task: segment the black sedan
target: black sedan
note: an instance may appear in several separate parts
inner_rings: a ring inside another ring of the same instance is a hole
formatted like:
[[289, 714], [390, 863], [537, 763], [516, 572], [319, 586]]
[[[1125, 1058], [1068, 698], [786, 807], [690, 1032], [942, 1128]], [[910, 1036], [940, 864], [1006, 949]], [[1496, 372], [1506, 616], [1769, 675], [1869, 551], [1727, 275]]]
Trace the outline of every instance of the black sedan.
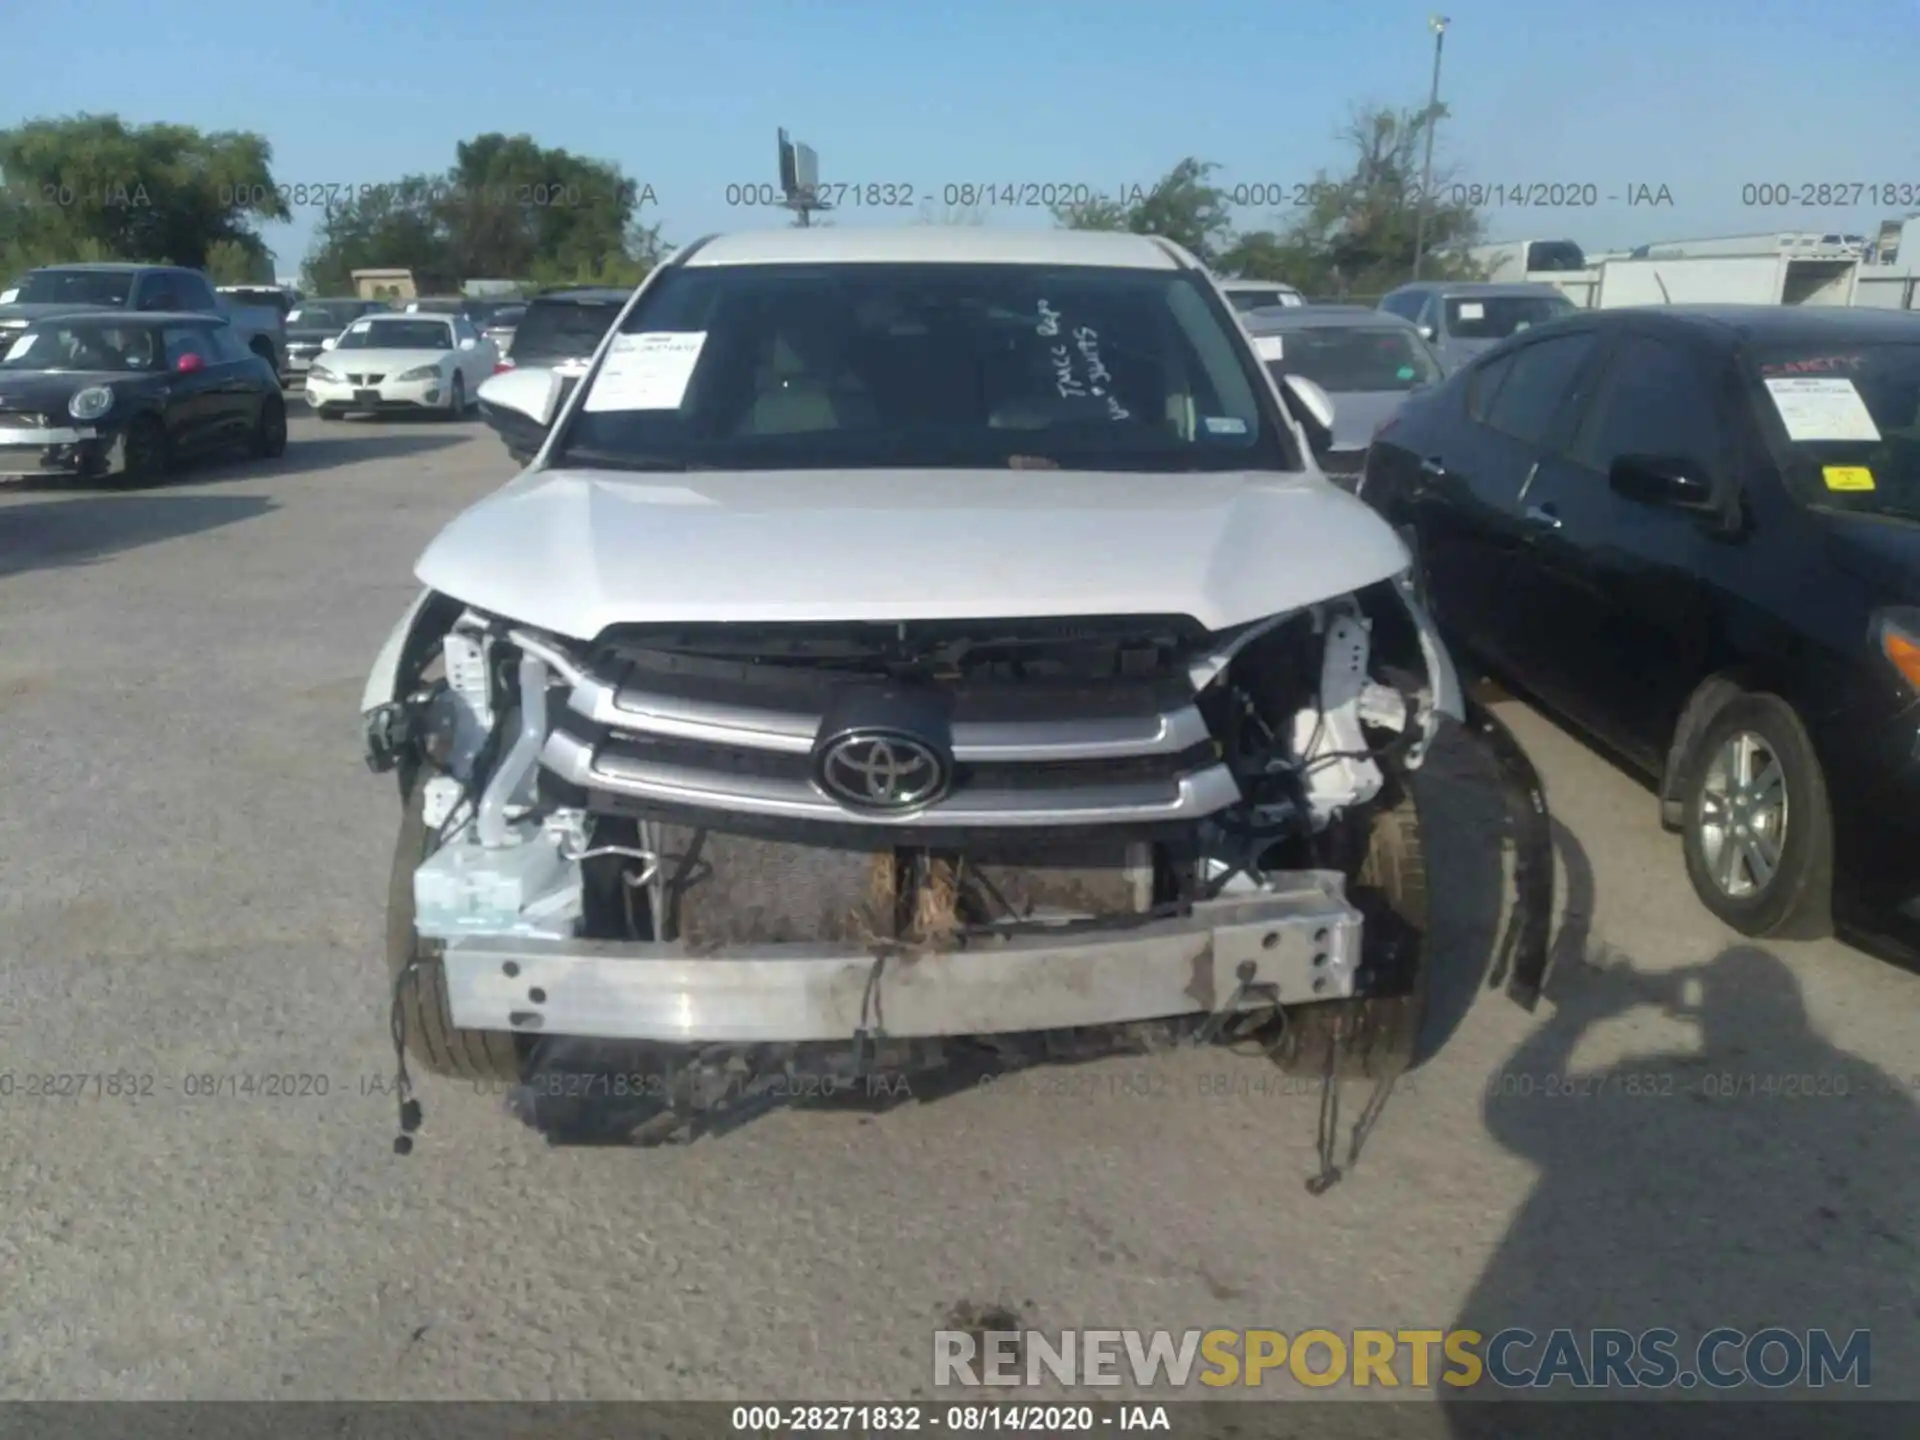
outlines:
[[1699, 898], [1728, 924], [1749, 935], [1816, 935], [1836, 920], [1845, 932], [1911, 947], [1920, 932], [1920, 315], [1843, 308], [1671, 307], [1589, 313], [1520, 333], [1407, 404], [1376, 438], [1359, 491], [1407, 535], [1436, 615], [1454, 643], [1645, 774], [1657, 787], [1662, 822], [1682, 832], [1686, 865]]
[[58, 475], [135, 486], [156, 482], [180, 462], [220, 450], [243, 448], [260, 457], [277, 457], [287, 445], [287, 418], [274, 366], [251, 352], [219, 317], [199, 314], [96, 313], [43, 317], [13, 337], [0, 361], [0, 475]]

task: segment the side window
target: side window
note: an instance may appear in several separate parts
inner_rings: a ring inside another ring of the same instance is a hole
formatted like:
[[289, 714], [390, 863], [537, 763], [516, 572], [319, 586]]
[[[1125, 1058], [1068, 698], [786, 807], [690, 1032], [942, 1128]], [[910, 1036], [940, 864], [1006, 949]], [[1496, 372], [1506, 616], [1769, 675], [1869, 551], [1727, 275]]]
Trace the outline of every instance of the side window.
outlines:
[[141, 278], [137, 306], [139, 310], [152, 312], [177, 310], [181, 308], [178, 295], [171, 276], [165, 272], [152, 272]]
[[215, 326], [206, 331], [206, 337], [215, 358], [224, 363], [233, 363], [250, 359], [251, 353], [228, 326]]
[[1476, 367], [1468, 382], [1466, 405], [1468, 416], [1477, 422], [1486, 423], [1488, 410], [1513, 366], [1513, 356], [1509, 354]]
[[1547, 438], [1554, 421], [1573, 394], [1576, 383], [1598, 340], [1592, 331], [1540, 341], [1513, 352], [1513, 369], [1492, 399], [1485, 420], [1489, 426], [1522, 441], [1539, 444]]
[[171, 326], [164, 329], [163, 338], [167, 365], [170, 370], [180, 368], [181, 361], [190, 355], [197, 356], [202, 366], [215, 363], [216, 359], [207, 330], [199, 326]]
[[1417, 312], [1418, 294], [1397, 293], [1387, 296], [1380, 304], [1381, 309], [1404, 318], [1411, 320]]
[[179, 271], [171, 275], [172, 288], [177, 298], [177, 308], [200, 311], [213, 311], [218, 309], [215, 294], [204, 277], [187, 271]]
[[1716, 470], [1722, 459], [1723, 433], [1711, 373], [1682, 349], [1646, 337], [1632, 336], [1617, 350], [1600, 381], [1597, 400], [1585, 418], [1573, 446], [1573, 459], [1604, 474], [1619, 455], [1636, 454], [1686, 459]]

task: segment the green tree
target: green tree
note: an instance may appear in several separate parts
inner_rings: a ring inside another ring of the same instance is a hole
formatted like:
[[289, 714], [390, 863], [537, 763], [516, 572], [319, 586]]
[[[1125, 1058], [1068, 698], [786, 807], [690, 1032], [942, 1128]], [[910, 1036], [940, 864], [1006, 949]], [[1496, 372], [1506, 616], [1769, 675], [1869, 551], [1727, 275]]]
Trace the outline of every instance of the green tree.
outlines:
[[236, 241], [218, 241], [208, 248], [204, 267], [214, 283], [224, 285], [257, 284], [271, 284], [274, 278], [271, 257], [264, 247], [244, 245]]
[[432, 176], [412, 175], [389, 184], [373, 185], [330, 203], [319, 225], [315, 244], [303, 266], [303, 288], [319, 296], [352, 292], [352, 270], [372, 268], [403, 268], [431, 276], [451, 266], [449, 246], [434, 205], [439, 182]]
[[[1352, 156], [1351, 167], [1338, 177], [1323, 169], [1316, 175], [1310, 203], [1265, 256], [1284, 256], [1293, 272], [1283, 277], [1313, 295], [1379, 294], [1411, 279], [1419, 220], [1421, 172], [1427, 129], [1447, 115], [1442, 105], [1433, 111], [1374, 108], [1357, 111], [1339, 137]], [[1474, 278], [1479, 274], [1465, 252], [1483, 238], [1483, 220], [1474, 207], [1448, 199], [1452, 170], [1435, 172], [1426, 221], [1424, 275], [1429, 278]]]
[[0, 176], [4, 176], [8, 203], [0, 209], [0, 251], [45, 263], [76, 259], [82, 251], [115, 259], [160, 261], [202, 268], [215, 245], [237, 246], [261, 256], [267, 254], [254, 226], [261, 221], [289, 218], [271, 173], [272, 146], [257, 133], [232, 131], [205, 133], [188, 126], [165, 123], [129, 126], [116, 115], [85, 115], [33, 120], [0, 133]]
[[1121, 194], [1054, 209], [1055, 221], [1068, 228], [1086, 230], [1116, 230], [1145, 235], [1159, 235], [1178, 243], [1211, 267], [1219, 253], [1232, 244], [1232, 225], [1225, 193], [1210, 178], [1221, 167], [1188, 156], [1148, 190], [1135, 186]]
[[459, 143], [453, 166], [441, 175], [413, 175], [354, 194], [329, 208], [302, 273], [317, 294], [349, 290], [353, 269], [401, 267], [446, 283], [467, 279], [525, 279], [542, 283], [627, 283], [622, 277], [649, 269], [659, 247], [658, 226], [640, 223], [643, 210], [656, 202], [651, 189], [624, 176], [616, 165], [537, 145], [530, 136], [493, 133]]

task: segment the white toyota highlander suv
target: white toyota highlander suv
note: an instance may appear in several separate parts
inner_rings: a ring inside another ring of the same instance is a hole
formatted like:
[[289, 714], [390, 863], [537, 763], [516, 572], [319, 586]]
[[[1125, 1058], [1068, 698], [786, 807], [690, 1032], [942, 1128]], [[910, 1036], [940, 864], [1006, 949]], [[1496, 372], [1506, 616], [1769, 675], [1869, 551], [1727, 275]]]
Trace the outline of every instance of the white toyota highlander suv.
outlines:
[[370, 765], [398, 773], [403, 804], [389, 915], [396, 1046], [448, 1075], [521, 1076], [558, 1055], [617, 1054], [623, 1088], [654, 1097], [656, 1128], [746, 1093], [752, 1075], [854, 1075], [987, 1053], [1011, 1063], [1168, 1037], [1258, 1041], [1286, 1066], [1376, 1074], [1405, 1062], [1424, 1002], [1426, 899], [1421, 827], [1405, 780], [1462, 696], [1393, 529], [1319, 473], [1312, 450], [1330, 440], [1331, 403], [1310, 381], [1272, 379], [1217, 284], [1176, 244], [1122, 233], [794, 228], [687, 245], [639, 287], [565, 401], [549, 371], [497, 375], [486, 394], [545, 433], [529, 469], [449, 523], [416, 564], [422, 590], [378, 655], [364, 698]]

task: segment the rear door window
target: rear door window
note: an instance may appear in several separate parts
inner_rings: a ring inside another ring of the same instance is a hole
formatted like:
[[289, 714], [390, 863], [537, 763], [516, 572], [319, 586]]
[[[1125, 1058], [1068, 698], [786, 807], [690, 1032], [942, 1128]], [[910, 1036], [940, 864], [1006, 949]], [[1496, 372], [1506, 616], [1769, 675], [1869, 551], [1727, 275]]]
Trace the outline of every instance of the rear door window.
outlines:
[[1598, 383], [1596, 399], [1573, 442], [1572, 457], [1582, 465], [1605, 474], [1620, 455], [1638, 455], [1687, 460], [1716, 474], [1721, 470], [1724, 433], [1712, 374], [1683, 349], [1639, 335], [1624, 338]]
[[1530, 443], [1544, 443], [1558, 420], [1579, 398], [1576, 387], [1595, 352], [1598, 337], [1589, 331], [1542, 341], [1522, 348], [1512, 355], [1513, 367], [1486, 411], [1486, 424], [1512, 437]]

